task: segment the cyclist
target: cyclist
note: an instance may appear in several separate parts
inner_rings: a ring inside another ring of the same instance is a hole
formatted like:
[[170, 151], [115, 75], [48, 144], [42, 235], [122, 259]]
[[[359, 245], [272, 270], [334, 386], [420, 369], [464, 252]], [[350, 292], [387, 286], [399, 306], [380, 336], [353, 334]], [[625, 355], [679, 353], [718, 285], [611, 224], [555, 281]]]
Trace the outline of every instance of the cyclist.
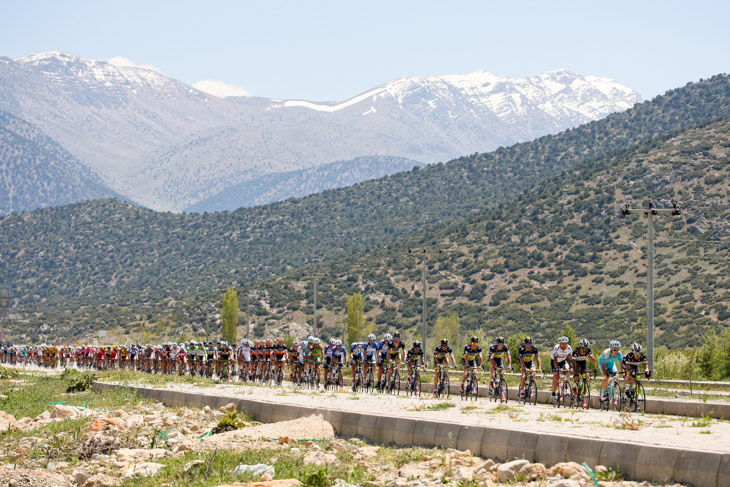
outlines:
[[334, 346], [336, 342], [335, 338], [330, 338], [327, 344], [324, 348], [324, 358], [323, 363], [325, 378], [325, 386], [329, 383], [330, 374], [329, 373], [330, 366], [332, 359], [332, 351], [334, 350]]
[[[577, 394], [577, 383], [580, 377], [587, 373], [587, 360], [590, 360], [595, 366], [596, 360], [592, 353], [589, 340], [584, 338], [579, 341], [578, 347], [574, 350], [573, 350], [571, 358], [574, 372], [573, 383], [573, 394]], [[589, 380], [588, 375], [585, 380]]]
[[408, 374], [407, 381], [409, 384], [413, 380], [415, 367], [418, 367], [419, 365], [425, 369], [424, 351], [422, 350], [420, 341], [414, 341], [411, 349], [406, 352], [406, 361], [408, 370]]
[[489, 350], [490, 372], [490, 391], [494, 391], [494, 383], [496, 370], [499, 368], [504, 368], [503, 362], [503, 358], [507, 359], [506, 369], [512, 366], [512, 359], [504, 338], [500, 336], [496, 338], [495, 342], [491, 345]]
[[623, 356], [620, 351], [621, 343], [617, 340], [611, 340], [609, 343], [609, 347], [602, 353], [599, 359], [599, 367], [604, 376], [602, 384], [601, 395], [601, 400], [605, 401], [608, 397], [608, 393], [607, 389], [609, 377], [618, 374], [619, 371], [616, 365], [616, 362], [623, 362]]
[[479, 341], [478, 337], [472, 336], [469, 344], [465, 346], [462, 357], [463, 369], [463, 373], [461, 383], [461, 391], [464, 392], [464, 386], [468, 372], [469, 367], [481, 367], [483, 362], [483, 355], [482, 350], [478, 343]]
[[639, 365], [643, 364], [644, 374], [647, 379], [651, 378], [651, 372], [649, 369], [647, 358], [643, 351], [642, 346], [638, 343], [634, 343], [631, 348], [631, 352], [627, 353], [622, 362], [622, 368], [626, 375], [626, 381], [627, 385], [626, 390], [626, 396], [630, 398], [633, 391], [628, 385], [635, 383]]
[[378, 344], [378, 353], [377, 360], [378, 374], [377, 379], [378, 389], [382, 389], [383, 386], [382, 381], [382, 377], [384, 368], [384, 364], [388, 350], [389, 345], [394, 337], [390, 334], [386, 333], [383, 339]]
[[400, 333], [396, 332], [393, 336], [392, 342], [389, 343], [387, 352], [388, 356], [388, 368], [386, 372], [386, 391], [389, 391], [390, 379], [394, 369], [397, 368], [402, 361], [405, 353], [405, 343], [400, 338]]
[[558, 339], [558, 343], [554, 347], [551, 356], [551, 363], [553, 376], [552, 387], [552, 396], [551, 396], [553, 404], [557, 403], [557, 397], [556, 392], [559, 380], [560, 372], [563, 370], [569, 370], [571, 365], [567, 360], [572, 354], [572, 349], [569, 344], [569, 340], [567, 336], [562, 336]]
[[525, 393], [524, 389], [527, 376], [530, 371], [541, 370], [541, 363], [538, 350], [533, 344], [531, 337], [525, 337], [523, 343], [518, 350], [518, 357], [520, 362], [521, 376], [519, 386], [519, 394], [520, 398], [523, 398]]
[[369, 373], [378, 362], [379, 354], [379, 346], [376, 340], [376, 336], [372, 333], [367, 336], [368, 341], [364, 345], [364, 361], [365, 367], [363, 371], [363, 376], [367, 382], [367, 387], [371, 387], [374, 385], [369, 382]]
[[232, 356], [232, 352], [227, 342], [223, 341], [220, 346], [220, 349], [217, 353], [217, 360], [219, 364], [218, 369], [218, 374], [220, 379], [225, 379], [229, 381], [231, 380], [230, 367], [230, 363]]
[[[287, 349], [283, 337], [279, 336], [276, 340], [276, 344], [272, 346], [271, 353], [271, 357], [274, 363], [275, 373], [275, 377], [278, 377], [279, 372], [282, 367], [284, 367], [287, 355]], [[283, 369], [282, 371], [282, 377], [283, 375]]]
[[350, 346], [350, 354], [351, 358], [350, 363], [352, 382], [352, 391], [356, 392], [357, 385], [355, 380], [356, 376], [356, 371], [358, 367], [362, 367], [362, 365], [365, 361], [365, 342], [353, 342]]
[[288, 364], [290, 372], [290, 380], [294, 383], [297, 379], [297, 367], [299, 351], [299, 342], [295, 339], [288, 351]]
[[[346, 364], [347, 358], [347, 350], [343, 346], [342, 340], [334, 340], [333, 347], [331, 357], [331, 367], [333, 368], [333, 372], [337, 372], [339, 365], [340, 368]], [[337, 381], [338, 377], [333, 373], [334, 380]]]
[[309, 352], [308, 356], [313, 368], [313, 377], [317, 377], [317, 388], [319, 388], [320, 370], [320, 364], [323, 360], [324, 350], [321, 344], [319, 338], [313, 337], [309, 345]]
[[[435, 370], [440, 366], [444, 366], [444, 360], [445, 362], [445, 366], [448, 370], [449, 362], [450, 357], [451, 363], [455, 365], [455, 360], [452, 349], [449, 345], [449, 340], [445, 338], [442, 338], [439, 345], [436, 348], [434, 352], [434, 358]], [[438, 384], [439, 374], [435, 372], [434, 377], [433, 396], [437, 398], [438, 392]]]

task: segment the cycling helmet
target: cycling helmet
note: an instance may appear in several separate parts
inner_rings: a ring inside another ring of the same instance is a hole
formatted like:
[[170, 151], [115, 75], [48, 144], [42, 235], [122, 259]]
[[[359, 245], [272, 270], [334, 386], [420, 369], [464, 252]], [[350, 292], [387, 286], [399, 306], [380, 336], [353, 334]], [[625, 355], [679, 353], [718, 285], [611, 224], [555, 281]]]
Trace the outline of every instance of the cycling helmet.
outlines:
[[401, 336], [400, 332], [396, 331], [393, 335], [394, 338], [399, 338], [399, 340]]
[[311, 336], [308, 336], [307, 340], [309, 341], [313, 341], [315, 337], [314, 337], [310, 335]]
[[444, 345], [448, 345], [449, 341], [447, 338], [442, 338], [441, 340], [441, 344]]
[[342, 346], [343, 344], [343, 342], [339, 339], [335, 341], [335, 346]]
[[496, 343], [499, 344], [504, 344], [505, 341], [503, 337], [502, 338], [501, 336], [496, 338]]
[[368, 335], [367, 339], [370, 341], [374, 341], [376, 340], [376, 336], [372, 333]]
[[470, 339], [471, 342], [475, 342], [477, 343], [479, 342], [479, 338], [475, 336], [472, 336]]
[[314, 344], [318, 344], [320, 343], [320, 339], [315, 337], [310, 341]]
[[612, 348], [620, 348], [621, 346], [620, 342], [617, 340], [611, 340], [609, 343], [609, 347]]
[[524, 344], [532, 344], [532, 338], [528, 336], [524, 338]]
[[296, 340], [294, 340], [292, 344], [292, 346], [298, 346], [299, 344], [300, 343]]
[[337, 341], [333, 338], [330, 338], [328, 341], [328, 342], [330, 345], [334, 345], [336, 342]]
[[413, 347], [416, 348], [420, 348], [421, 346], [421, 342], [419, 341], [414, 341], [413, 343]]
[[643, 348], [642, 347], [639, 343], [634, 343], [631, 348], [632, 352], [637, 353], [637, 354], [642, 352]]
[[587, 348], [591, 345], [590, 344], [589, 340], [584, 338], [580, 340], [579, 345], [582, 348]]
[[389, 341], [393, 339], [393, 336], [391, 334], [387, 333], [384, 336], [384, 340]]
[[567, 343], [569, 342], [569, 338], [565, 336], [561, 336], [558, 340], [559, 343]]

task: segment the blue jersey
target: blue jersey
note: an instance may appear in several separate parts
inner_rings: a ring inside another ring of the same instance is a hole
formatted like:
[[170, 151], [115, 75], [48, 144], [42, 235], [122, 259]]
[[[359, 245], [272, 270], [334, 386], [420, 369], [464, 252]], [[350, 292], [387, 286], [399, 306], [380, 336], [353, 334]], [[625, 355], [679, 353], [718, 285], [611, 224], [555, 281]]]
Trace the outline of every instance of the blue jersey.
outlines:
[[377, 354], [380, 349], [379, 344], [374, 341], [369, 341], [364, 344], [364, 355], [368, 360], [372, 360]]
[[336, 359], [337, 363], [342, 363], [346, 357], [346, 351], [344, 348], [340, 347], [338, 348], [332, 348], [331, 353], [332, 359]]
[[606, 363], [607, 367], [614, 367], [616, 362], [623, 362], [623, 354], [619, 351], [615, 356], [611, 355], [611, 349], [609, 348], [602, 353], [599, 360], [599, 364], [602, 363]]

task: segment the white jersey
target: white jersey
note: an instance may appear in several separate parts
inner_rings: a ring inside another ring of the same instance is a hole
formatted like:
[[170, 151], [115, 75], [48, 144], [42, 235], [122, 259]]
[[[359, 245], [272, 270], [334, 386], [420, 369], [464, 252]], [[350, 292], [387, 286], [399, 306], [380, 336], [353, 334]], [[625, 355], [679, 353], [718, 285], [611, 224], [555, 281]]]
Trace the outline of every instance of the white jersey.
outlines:
[[250, 346], [247, 344], [240, 347], [239, 348], [239, 357], [241, 357], [247, 362], [251, 360], [251, 350]]
[[553, 348], [552, 357], [557, 357], [558, 361], [562, 362], [563, 361], [572, 354], [572, 348], [568, 344], [565, 349], [561, 349], [560, 344], [558, 344]]

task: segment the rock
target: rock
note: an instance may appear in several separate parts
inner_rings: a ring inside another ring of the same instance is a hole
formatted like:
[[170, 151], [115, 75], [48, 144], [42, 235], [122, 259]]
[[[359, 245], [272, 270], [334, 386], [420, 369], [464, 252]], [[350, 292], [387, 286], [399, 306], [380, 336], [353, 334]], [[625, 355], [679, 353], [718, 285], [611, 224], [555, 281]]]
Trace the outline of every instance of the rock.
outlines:
[[[47, 411], [44, 411], [44, 412], [37, 416], [33, 421], [39, 421], [51, 419], [51, 413]], [[55, 413], [56, 409], [61, 405], [56, 405], [58, 406], [54, 407], [54, 411]], [[67, 406], [62, 406], [63, 408], [67, 408]], [[71, 409], [72, 413], [73, 415], [73, 409], [72, 411]], [[61, 414], [65, 414], [63, 413], [58, 413]], [[68, 417], [70, 416], [65, 416]]]
[[575, 480], [571, 479], [560, 479], [550, 482], [546, 487], [581, 487], [581, 484]]
[[69, 462], [48, 462], [47, 467], [46, 465], [47, 470], [55, 471], [69, 466]]
[[380, 447], [372, 446], [363, 446], [365, 447], [358, 448], [354, 456], [356, 460], [357, 459], [367, 459], [376, 457], [380, 451]]
[[17, 444], [17, 448], [25, 450], [29, 450], [38, 444], [43, 442], [42, 438], [32, 437], [24, 437], [19, 439]]
[[17, 419], [13, 415], [9, 414], [4, 411], [0, 411], [0, 430], [6, 430], [10, 427], [16, 429], [19, 427], [19, 423]]
[[337, 479], [332, 483], [332, 487], [357, 487], [356, 485], [348, 483], [345, 480], [341, 479]]
[[97, 454], [103, 454], [107, 455], [123, 447], [124, 445], [121, 439], [114, 437], [101, 435], [103, 436], [93, 436], [84, 441], [78, 446], [77, 451], [78, 456], [82, 459], [88, 459]]
[[516, 475], [521, 469], [521, 468], [530, 463], [528, 460], [521, 459], [502, 464], [497, 468], [497, 480], [500, 482], [505, 482], [514, 480]]
[[324, 466], [337, 461], [337, 457], [335, 455], [321, 452], [314, 451], [309, 453], [305, 456], [303, 460], [305, 464], [309, 464], [319, 466]]
[[73, 408], [69, 406], [65, 405], [57, 404], [49, 414], [49, 418], [72, 418], [78, 416], [77, 411]]
[[194, 450], [193, 449], [193, 443], [188, 440], [183, 440], [182, 442], [178, 443], [173, 446], [172, 451], [174, 453], [181, 453]]
[[137, 449], [121, 448], [115, 452], [117, 457], [121, 461], [146, 460], [165, 457], [170, 455], [170, 451], [160, 448], [148, 449], [150, 448], [142, 449]]
[[470, 457], [473, 455], [472, 454], [470, 450], [460, 451], [452, 448], [448, 448], [445, 453], [452, 456], [454, 458], [466, 457]]
[[41, 470], [36, 470], [20, 468], [9, 468], [5, 464], [0, 467], [0, 486], [7, 487], [71, 487], [71, 480], [65, 475], [58, 473]]
[[158, 463], [146, 462], [145, 463], [137, 464], [130, 465], [124, 475], [124, 478], [129, 478], [151, 476], [155, 475], [160, 469], [164, 468], [164, 465]]
[[563, 462], [555, 465], [548, 470], [548, 474], [551, 476], [559, 475], [566, 479], [578, 479], [589, 480], [590, 478], [583, 466], [574, 462]]
[[193, 460], [184, 465], [182, 471], [187, 474], [189, 472], [194, 468], [199, 465], [203, 465], [205, 462], [202, 460]]
[[486, 461], [479, 466], [476, 470], [478, 474], [483, 472], [487, 472], [491, 471], [491, 469], [497, 465], [492, 459], [487, 459]]
[[72, 474], [75, 483], [80, 486], [84, 484], [89, 478], [89, 475], [83, 472], [79, 471], [74, 471]]
[[219, 411], [223, 413], [233, 412], [237, 411], [237, 406], [233, 403], [228, 403], [228, 404], [224, 406], [219, 408]]
[[525, 481], [531, 481], [540, 480], [544, 479], [547, 475], [547, 469], [543, 464], [539, 463], [535, 463], [526, 465], [520, 469], [519, 474], [525, 477]]
[[108, 476], [108, 475], [100, 473], [88, 478], [84, 484], [82, 484], [82, 487], [116, 487], [122, 484], [121, 479], [116, 478]]
[[97, 418], [93, 419], [89, 425], [89, 431], [96, 432], [107, 430], [118, 430], [122, 429], [126, 426], [126, 422], [120, 418], [116, 418], [104, 417], [102, 418]]
[[237, 476], [242, 475], [248, 473], [255, 475], [275, 475], [275, 470], [274, 466], [263, 464], [257, 464], [253, 465], [238, 465], [234, 470], [232, 474]]
[[472, 470], [465, 467], [460, 467], [454, 475], [454, 479], [458, 481], [472, 481], [474, 477], [474, 473]]
[[132, 428], [141, 427], [144, 423], [144, 416], [137, 414], [133, 414], [125, 418], [125, 423], [127, 428]]
[[7, 400], [9, 397], [7, 395], [1, 394], [0, 395], [0, 400]]

